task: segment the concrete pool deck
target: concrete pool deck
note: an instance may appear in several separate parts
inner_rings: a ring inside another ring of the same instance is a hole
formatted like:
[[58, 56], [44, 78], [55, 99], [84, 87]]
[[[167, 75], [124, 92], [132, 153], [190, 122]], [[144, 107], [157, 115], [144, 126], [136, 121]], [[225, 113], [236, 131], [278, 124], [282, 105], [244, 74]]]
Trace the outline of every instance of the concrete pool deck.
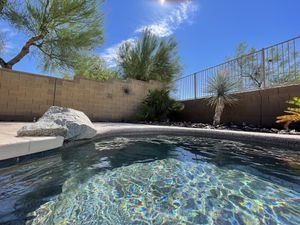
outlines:
[[[233, 140], [244, 142], [262, 144], [267, 144], [277, 146], [284, 148], [291, 148], [296, 150], [300, 150], [300, 135], [294, 135], [276, 134], [252, 132], [210, 129], [192, 128], [150, 125], [124, 123], [94, 123], [97, 130], [97, 135], [92, 140], [95, 140], [103, 138], [121, 136], [131, 136], [154, 135], [179, 135], [204, 137], [211, 138]], [[16, 137], [16, 131], [27, 123], [4, 122], [0, 122], [0, 160], [4, 160], [46, 151], [63, 146], [63, 137]], [[66, 143], [64, 147], [71, 147], [83, 143], [91, 141], [91, 140], [84, 140], [86, 141], [81, 141]]]
[[0, 160], [3, 160], [32, 154], [49, 150], [57, 148], [63, 146], [64, 137], [16, 137], [17, 130], [18, 130], [27, 123], [18, 123], [0, 122]]

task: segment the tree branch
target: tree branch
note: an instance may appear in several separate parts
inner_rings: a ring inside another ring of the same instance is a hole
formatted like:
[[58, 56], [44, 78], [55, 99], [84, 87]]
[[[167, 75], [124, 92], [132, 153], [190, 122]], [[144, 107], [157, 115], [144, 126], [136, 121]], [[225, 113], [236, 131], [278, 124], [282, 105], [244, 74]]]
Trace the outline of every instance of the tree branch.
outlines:
[[41, 35], [35, 36], [33, 37], [28, 40], [25, 44], [21, 50], [14, 58], [7, 62], [5, 68], [12, 69], [12, 66], [19, 62], [22, 58], [28, 54], [29, 52], [30, 47], [35, 44], [35, 42], [40, 40], [44, 38], [45, 35], [43, 34], [39, 34]]
[[8, 65], [7, 64], [4, 59], [0, 57], [0, 65], [3, 69], [4, 68]]

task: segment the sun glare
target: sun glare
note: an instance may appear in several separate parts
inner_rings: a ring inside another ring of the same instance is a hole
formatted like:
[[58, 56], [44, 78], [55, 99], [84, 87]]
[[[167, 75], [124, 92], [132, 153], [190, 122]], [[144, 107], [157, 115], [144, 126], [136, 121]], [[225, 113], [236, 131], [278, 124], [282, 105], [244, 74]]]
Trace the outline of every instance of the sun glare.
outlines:
[[163, 5], [165, 2], [165, 0], [160, 0], [160, 3]]

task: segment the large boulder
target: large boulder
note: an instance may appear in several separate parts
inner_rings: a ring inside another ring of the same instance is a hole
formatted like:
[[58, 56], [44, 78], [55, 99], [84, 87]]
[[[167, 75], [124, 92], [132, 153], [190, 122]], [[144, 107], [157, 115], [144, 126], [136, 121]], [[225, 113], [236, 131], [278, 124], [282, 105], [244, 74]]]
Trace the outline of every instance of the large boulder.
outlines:
[[76, 140], [93, 138], [96, 134], [96, 131], [93, 125], [87, 116], [83, 112], [69, 108], [60, 107], [56, 106], [51, 106], [45, 114], [35, 123], [27, 125], [23, 127], [17, 132], [17, 136], [63, 136], [67, 140]]
[[17, 136], [61, 136], [66, 137], [67, 135], [68, 130], [67, 127], [66, 127], [59, 125], [52, 121], [38, 121], [38, 122], [24, 126], [18, 131], [17, 132]]

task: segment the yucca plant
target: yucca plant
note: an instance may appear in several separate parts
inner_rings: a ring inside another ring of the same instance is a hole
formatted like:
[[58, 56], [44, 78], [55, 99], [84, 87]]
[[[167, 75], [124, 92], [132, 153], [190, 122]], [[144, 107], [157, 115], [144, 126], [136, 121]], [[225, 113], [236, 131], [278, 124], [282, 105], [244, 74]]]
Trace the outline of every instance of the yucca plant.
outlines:
[[289, 101], [287, 101], [287, 103], [293, 105], [297, 106], [297, 108], [292, 107], [288, 107], [286, 111], [284, 112], [289, 113], [286, 115], [278, 116], [276, 122], [279, 123], [285, 123], [284, 126], [285, 129], [288, 129], [290, 124], [294, 122], [296, 122], [300, 121], [300, 98], [298, 97], [293, 97], [293, 99]]
[[238, 86], [238, 82], [234, 81], [230, 76], [231, 75], [227, 72], [229, 71], [221, 70], [223, 71], [218, 71], [217, 75], [209, 80], [208, 83], [208, 92], [212, 95], [208, 100], [209, 105], [215, 107], [215, 111], [214, 115], [213, 124], [215, 126], [220, 124], [221, 118], [225, 105], [233, 105], [237, 100], [237, 99], [232, 93], [237, 87]]

